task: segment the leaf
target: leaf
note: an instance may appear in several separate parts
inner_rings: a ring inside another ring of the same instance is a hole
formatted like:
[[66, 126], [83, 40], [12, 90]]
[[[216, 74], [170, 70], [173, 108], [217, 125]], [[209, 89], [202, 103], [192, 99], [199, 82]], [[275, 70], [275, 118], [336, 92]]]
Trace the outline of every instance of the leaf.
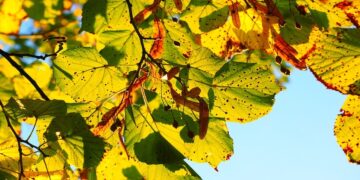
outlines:
[[105, 145], [104, 141], [100, 138], [94, 136], [89, 130], [83, 118], [78, 114], [74, 113], [70, 113], [65, 116], [53, 119], [46, 132], [45, 136], [48, 141], [50, 147], [54, 149], [60, 148], [66, 155], [68, 163], [80, 168], [96, 167], [100, 163], [102, 156], [104, 152]]
[[[32, 66], [26, 67], [24, 69], [36, 82], [39, 86], [39, 87], [43, 89], [47, 89], [53, 74], [52, 70], [49, 66], [48, 64], [40, 62], [36, 62], [31, 65]], [[25, 77], [21, 76], [17, 76], [13, 78], [14, 88], [18, 97], [20, 98], [33, 97], [33, 96], [38, 97], [38, 93], [33, 86]]]
[[36, 20], [40, 20], [53, 19], [59, 16], [64, 8], [64, 1], [62, 0], [34, 0], [36, 1], [29, 0], [25, 0], [24, 3], [25, 10], [32, 19]]
[[[215, 29], [220, 27], [225, 24], [226, 21], [228, 17], [229, 11], [229, 9], [228, 7], [224, 7], [218, 10], [217, 10], [206, 16], [199, 18], [199, 29], [203, 32], [208, 32]], [[237, 19], [238, 20], [234, 20], [238, 23], [238, 27], [240, 24], [240, 20], [239, 22], [238, 15], [236, 18], [236, 13], [233, 18]], [[231, 13], [232, 11], [232, 9], [230, 9]], [[237, 9], [236, 12], [237, 14]], [[231, 5], [230, 7], [232, 7]], [[236, 8], [235, 6], [234, 8]], [[235, 12], [235, 10], [233, 11]]]
[[26, 14], [22, 7], [23, 2], [21, 1], [3, 0], [1, 3], [0, 12], [0, 16], [2, 20], [0, 22], [0, 32], [6, 34], [18, 34], [20, 27], [21, 20], [25, 18]]
[[8, 126], [8, 124], [5, 118], [5, 116], [3, 112], [1, 112], [0, 115], [0, 143], [2, 143], [12, 138], [14, 138], [14, 136], [12, 132]]
[[[13, 176], [18, 176], [19, 168], [20, 170], [19, 163], [19, 158], [18, 145], [16, 140], [14, 136], [10, 137], [12, 138], [0, 142], [0, 171], [2, 171]], [[21, 144], [22, 152], [25, 154], [29, 154], [29, 156], [24, 156], [24, 154], [22, 158], [24, 171], [25, 170], [27, 170], [30, 166], [36, 162], [37, 156], [38, 155], [34, 154], [32, 149], [26, 146], [22, 145]]]
[[282, 88], [275, 82], [275, 78], [272, 73], [269, 65], [259, 65], [251, 63], [247, 63], [229, 62], [222, 67], [217, 73], [214, 79], [212, 87], [213, 87], [215, 96], [214, 99], [214, 107], [211, 114], [217, 117], [224, 117], [228, 120], [240, 122], [244, 123], [252, 121], [266, 114], [270, 111], [273, 104], [275, 94], [279, 92]]
[[[132, 159], [128, 159], [124, 150], [120, 147], [115, 147], [106, 153], [101, 163], [96, 170], [97, 178], [100, 179], [124, 179], [129, 178], [129, 175], [137, 177], [141, 179], [147, 179], [151, 180], [156, 179], [200, 179], [196, 173], [183, 161], [178, 163], [172, 164], [147, 165], [147, 164], [136, 161]], [[131, 173], [130, 175], [129, 170]], [[116, 161], [113, 160], [116, 159]]]
[[183, 10], [184, 11], [189, 4], [191, 0], [165, 0], [164, 7], [164, 8], [167, 13], [167, 14], [172, 15], [180, 14]]
[[134, 31], [130, 31], [126, 30], [127, 31], [105, 31], [99, 35], [99, 42], [106, 46], [99, 53], [107, 60], [109, 65], [116, 66], [123, 70], [124, 74], [126, 74], [132, 70], [136, 70], [137, 66], [137, 62], [139, 62], [142, 56], [139, 52], [141, 49], [140, 41], [138, 37]]
[[181, 15], [181, 19], [185, 21], [189, 26], [192, 32], [198, 34], [202, 33], [203, 31], [207, 32], [213, 29], [215, 29], [225, 23], [226, 20], [229, 15], [229, 8], [227, 7], [227, 3], [224, 1], [217, 0], [213, 1], [202, 0], [198, 1], [191, 1], [191, 2], [188, 9], [182, 14]]
[[[133, 28], [130, 22], [129, 14], [127, 5], [125, 1], [121, 0], [111, 0], [103, 1], [93, 0], [89, 0], [84, 4], [83, 13], [82, 25], [81, 29], [91, 33], [95, 33], [97, 34], [103, 31], [108, 30], [132, 30]], [[142, 0], [129, 0], [132, 5], [132, 10], [134, 15], [138, 14], [142, 10], [148, 5], [152, 3], [152, 1]]]
[[126, 80], [123, 76], [122, 72], [113, 66], [109, 65], [107, 61], [93, 48], [78, 48], [76, 49], [68, 50], [61, 53], [54, 61], [54, 75], [58, 86], [67, 94], [74, 98], [76, 102], [98, 101], [110, 96], [120, 91], [126, 87]]
[[360, 111], [360, 100], [359, 96], [349, 95], [344, 103], [343, 107], [341, 109], [342, 113], [338, 115], [334, 128], [334, 133], [336, 137], [338, 143], [343, 150], [347, 157], [350, 162], [360, 164], [360, 138], [359, 140], [360, 134], [360, 123], [359, 119]]
[[224, 25], [214, 30], [208, 32], [202, 33], [200, 37], [201, 41], [201, 45], [208, 48], [218, 56], [226, 59], [230, 59], [235, 53], [239, 53], [247, 49], [266, 49], [270, 48], [270, 43], [271, 39], [270, 32], [270, 26], [275, 23], [276, 18], [269, 16], [266, 20], [262, 14], [255, 10], [251, 8], [245, 10], [239, 11], [239, 21], [240, 23], [238, 28], [233, 24], [232, 19], [228, 18]]
[[[186, 142], [182, 136], [182, 131], [187, 129], [183, 126], [185, 122], [181, 122], [180, 118], [175, 119], [179, 121], [179, 125], [176, 129], [169, 125], [161, 123], [157, 124], [161, 133], [165, 138], [168, 141], [179, 151], [186, 157], [191, 161], [200, 162], [208, 162], [212, 167], [216, 168], [219, 164], [221, 162], [230, 158], [233, 153], [233, 142], [231, 138], [228, 133], [227, 127], [224, 120], [212, 118], [211, 117], [208, 125], [207, 132], [206, 136], [202, 139], [197, 136], [194, 137], [193, 142]], [[172, 117], [169, 111], [168, 115], [164, 114], [157, 117], [162, 117], [162, 122], [170, 120], [164, 118], [168, 117]]]
[[[6, 59], [2, 57], [1, 59], [0, 57], [0, 71], [5, 77], [10, 78], [15, 77], [13, 76], [19, 75], [19, 73]], [[14, 61], [18, 64], [20, 64], [18, 59], [17, 58], [13, 58]]]
[[357, 22], [360, 20], [360, 16], [358, 8], [360, 4], [360, 2], [355, 0], [340, 0], [324, 1], [318, 0], [320, 1], [312, 1], [302, 0], [304, 1], [299, 1], [299, 4], [304, 4], [310, 8], [310, 9], [315, 10], [321, 12], [325, 12], [328, 18], [329, 22], [329, 27], [348, 27], [352, 25], [358, 26]]
[[158, 133], [155, 132], [150, 134], [146, 137], [140, 141], [134, 144], [134, 151], [136, 156], [138, 160], [147, 164], [160, 164], [177, 163], [181, 162], [184, 158], [184, 156], [180, 153], [168, 142]]
[[13, 83], [9, 80], [11, 79], [6, 78], [4, 75], [0, 74], [0, 100], [4, 101], [3, 102], [8, 100], [11, 97], [16, 95], [14, 90]]
[[359, 60], [360, 58], [360, 44], [358, 40], [360, 37], [360, 30], [356, 29], [337, 29], [336, 32], [329, 34], [325, 37], [323, 36], [319, 36], [314, 43], [312, 48], [307, 52], [307, 64], [318, 80], [324, 84], [327, 88], [339, 91], [345, 94], [349, 94], [360, 95], [360, 68]]
[[9, 115], [16, 119], [31, 117], [41, 118], [54, 117], [58, 117], [63, 116], [65, 115], [67, 110], [65, 102], [61, 100], [53, 100], [49, 101], [37, 100], [25, 99], [17, 100], [13, 98], [11, 98], [8, 103], [5, 107]]

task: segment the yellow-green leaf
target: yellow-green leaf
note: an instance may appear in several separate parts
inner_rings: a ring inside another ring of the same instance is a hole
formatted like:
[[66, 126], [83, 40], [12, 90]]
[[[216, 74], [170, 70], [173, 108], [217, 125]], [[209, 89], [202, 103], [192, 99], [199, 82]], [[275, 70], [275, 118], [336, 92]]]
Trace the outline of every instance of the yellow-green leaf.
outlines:
[[360, 30], [356, 29], [337, 29], [336, 32], [332, 32], [326, 36], [321, 36], [314, 42], [313, 47], [308, 54], [307, 64], [315, 75], [319, 81], [321, 81], [327, 88], [336, 90], [342, 93], [347, 94], [360, 94]]
[[121, 71], [119, 71], [116, 67], [109, 65], [107, 61], [93, 48], [76, 48], [78, 49], [67, 50], [60, 54], [54, 62], [54, 74], [57, 84], [65, 93], [73, 97], [76, 102], [99, 101], [116, 93], [124, 89], [127, 81]]
[[211, 114], [217, 117], [224, 117], [228, 120], [240, 122], [244, 123], [252, 121], [266, 115], [271, 109], [274, 102], [274, 95], [282, 89], [276, 82], [269, 65], [264, 65], [251, 63], [229, 62], [222, 67], [222, 69], [217, 72], [212, 85], [214, 92], [214, 107]]

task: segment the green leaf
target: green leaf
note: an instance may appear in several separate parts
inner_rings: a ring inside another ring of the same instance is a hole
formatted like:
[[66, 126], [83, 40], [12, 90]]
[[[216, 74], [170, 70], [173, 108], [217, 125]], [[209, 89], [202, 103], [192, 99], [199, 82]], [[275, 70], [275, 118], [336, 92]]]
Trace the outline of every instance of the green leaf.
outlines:
[[58, 56], [54, 62], [54, 75], [58, 86], [67, 94], [74, 98], [78, 102], [99, 101], [116, 93], [126, 88], [126, 78], [123, 77], [123, 72], [119, 71], [116, 67], [110, 66], [106, 60], [93, 48], [78, 48], [65, 51]]
[[[98, 34], [105, 30], [129, 30], [134, 29], [130, 23], [129, 13], [126, 1], [120, 0], [112, 0], [102, 1], [94, 0], [90, 0], [84, 4], [83, 13], [82, 25], [81, 29], [89, 32]], [[152, 3], [152, 1], [140, 0], [129, 0], [132, 5], [132, 9], [134, 16], [142, 10], [143, 10], [145, 6]]]
[[220, 9], [219, 9], [204, 17], [199, 18], [200, 28], [201, 31], [203, 32], [207, 32], [222, 26], [223, 25], [224, 25], [228, 17], [229, 13], [229, 9], [228, 7], [224, 7]]
[[54, 119], [49, 126], [45, 135], [46, 138], [49, 142], [49, 146], [55, 149], [60, 148], [66, 153], [67, 161], [68, 163], [76, 166], [81, 168], [96, 167], [101, 160], [102, 156], [104, 152], [105, 145], [104, 141], [100, 138], [93, 135], [89, 130], [83, 118], [78, 114], [74, 113], [70, 113], [63, 117], [59, 117]]
[[360, 113], [360, 97], [358, 96], [349, 95], [344, 103], [343, 107], [341, 108], [342, 114], [339, 114], [336, 120], [334, 129], [334, 133], [336, 137], [338, 143], [343, 150], [347, 157], [350, 162], [360, 164], [360, 138], [359, 140], [360, 134], [360, 123], [359, 119]]
[[251, 63], [227, 62], [217, 73], [213, 81], [214, 99], [214, 107], [211, 114], [217, 117], [224, 117], [228, 120], [235, 121], [243, 123], [252, 121], [261, 117], [268, 113], [271, 109], [274, 102], [274, 95], [282, 89], [276, 82], [269, 65], [264, 65]]
[[[172, 164], [168, 164], [150, 165], [133, 160], [132, 158], [128, 159], [126, 153], [122, 147], [118, 146], [113, 148], [109, 151], [105, 153], [104, 157], [100, 164], [96, 170], [97, 178], [100, 179], [125, 179], [130, 177], [128, 176], [135, 177], [141, 179], [147, 179], [151, 180], [160, 179], [200, 179], [198, 175], [183, 161], [176, 163]], [[136, 174], [129, 174], [129, 170], [130, 172]], [[116, 159], [116, 161], [113, 160]]]
[[6, 172], [4, 172], [0, 170], [0, 178], [2, 179], [11, 180], [15, 180], [18, 179], [14, 176]]
[[224, 24], [226, 21], [229, 14], [229, 10], [227, 6], [227, 2], [218, 0], [212, 1], [203, 0], [200, 0], [196, 1], [191, 1], [191, 2], [188, 9], [181, 15], [181, 19], [187, 22], [187, 23], [190, 27], [191, 31], [198, 34], [209, 31], [218, 27]]
[[67, 111], [65, 102], [61, 100], [53, 100], [49, 101], [39, 100], [23, 99], [17, 100], [13, 98], [11, 98], [8, 103], [5, 107], [10, 116], [11, 116], [15, 119], [30, 117], [42, 118], [63, 116], [65, 115]]
[[9, 99], [11, 97], [16, 95], [14, 89], [12, 82], [2, 74], [0, 74], [0, 100], [5, 101]]
[[31, 0], [27, 0], [24, 2], [25, 10], [29, 16], [35, 20], [41, 20], [54, 18], [58, 17], [59, 14], [61, 14], [61, 10], [63, 10], [63, 0], [37, 0], [29, 1]]
[[177, 163], [183, 160], [184, 156], [177, 151], [177, 150], [158, 133], [155, 132], [150, 134], [145, 138], [141, 140], [141, 141], [134, 144], [134, 149], [136, 157], [142, 162], [144, 162], [148, 164], [158, 164]]
[[347, 94], [360, 95], [360, 40], [360, 29], [336, 29], [336, 32], [330, 32], [325, 38], [325, 35], [319, 36], [313, 44], [313, 49], [309, 51], [308, 55], [307, 64], [318, 80], [324, 84], [327, 88], [339, 91], [342, 93]]

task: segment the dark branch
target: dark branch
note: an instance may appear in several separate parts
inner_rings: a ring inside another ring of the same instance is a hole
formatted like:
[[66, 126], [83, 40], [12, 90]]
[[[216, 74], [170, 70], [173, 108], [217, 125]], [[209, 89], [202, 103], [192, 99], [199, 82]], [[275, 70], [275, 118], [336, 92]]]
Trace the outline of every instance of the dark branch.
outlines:
[[43, 91], [32, 77], [27, 73], [25, 71], [22, 67], [13, 60], [9, 54], [1, 49], [0, 50], [0, 54], [15, 68], [20, 72], [20, 74], [24, 76], [34, 87], [44, 100], [50, 100], [47, 96]]
[[46, 39], [45, 40], [45, 41], [54, 39], [57, 41], [55, 42], [59, 44], [59, 49], [54, 52], [55, 53], [40, 55], [35, 55], [27, 53], [9, 53], [8, 52], [9, 56], [14, 56], [22, 58], [25, 57], [31, 57], [33, 58], [45, 60], [48, 57], [56, 57], [59, 52], [63, 50], [63, 45], [66, 41], [66, 38], [64, 37], [50, 37]]

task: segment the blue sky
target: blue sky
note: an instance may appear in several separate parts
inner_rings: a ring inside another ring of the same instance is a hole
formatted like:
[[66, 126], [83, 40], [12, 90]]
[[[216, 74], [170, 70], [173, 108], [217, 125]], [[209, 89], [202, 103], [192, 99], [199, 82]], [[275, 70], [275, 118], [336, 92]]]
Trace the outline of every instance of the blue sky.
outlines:
[[337, 115], [346, 97], [340, 93], [327, 89], [308, 71], [303, 71], [293, 70], [290, 78], [290, 82], [286, 86], [286, 90], [277, 95], [275, 104], [271, 113], [264, 117], [254, 122], [246, 124], [228, 123], [230, 133], [234, 141], [234, 149], [235, 153], [230, 160], [222, 163], [218, 168], [219, 173], [206, 164], [191, 163], [192, 167], [205, 179], [216, 179], [287, 180], [360, 180], [360, 166], [348, 163], [347, 159], [342, 150], [337, 144], [333, 131], [333, 126]]

